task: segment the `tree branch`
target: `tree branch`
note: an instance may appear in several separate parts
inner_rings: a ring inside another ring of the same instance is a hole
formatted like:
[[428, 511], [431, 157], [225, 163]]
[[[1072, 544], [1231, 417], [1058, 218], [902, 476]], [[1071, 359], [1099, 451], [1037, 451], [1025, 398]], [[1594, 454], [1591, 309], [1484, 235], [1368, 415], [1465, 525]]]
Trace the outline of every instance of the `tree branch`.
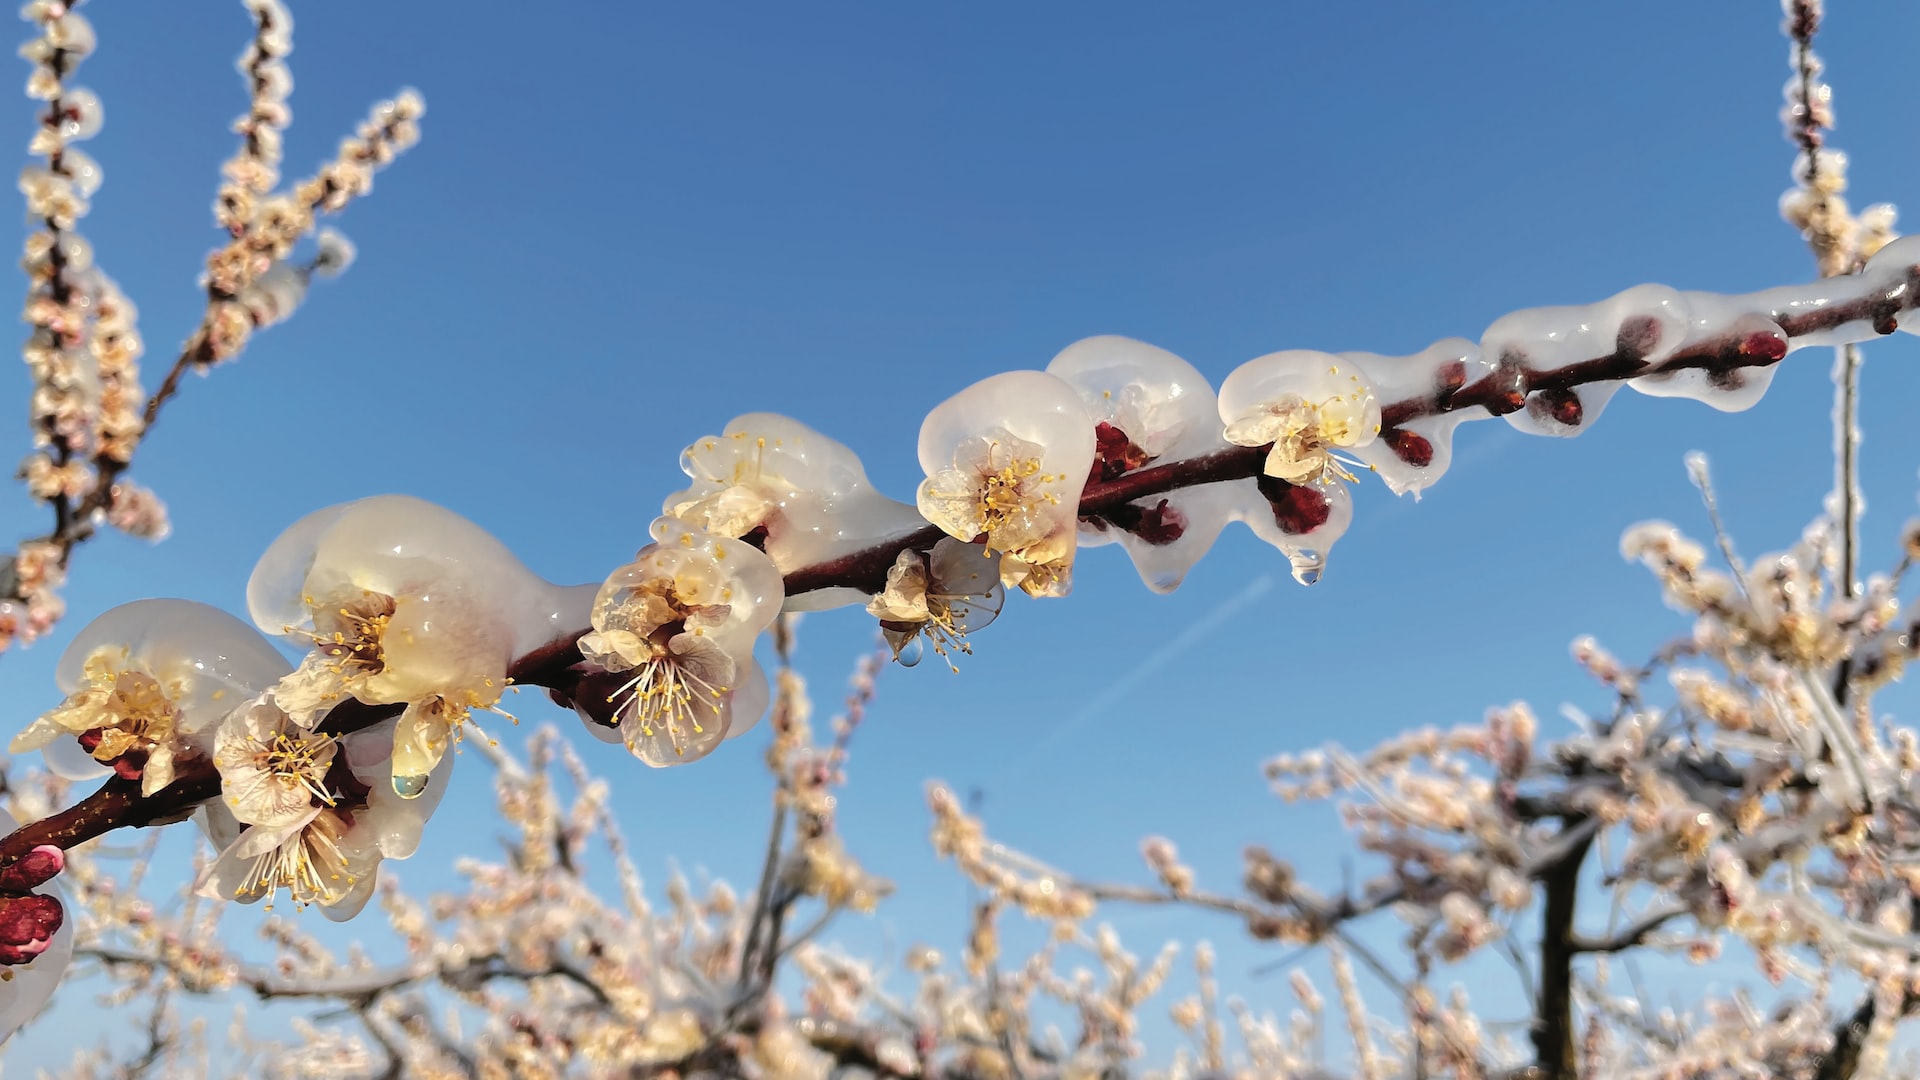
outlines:
[[1540, 974], [1535, 1016], [1531, 1032], [1540, 1080], [1576, 1080], [1578, 1072], [1578, 1050], [1573, 1012], [1573, 960], [1578, 951], [1574, 929], [1580, 871], [1593, 842], [1593, 832], [1586, 831], [1574, 837], [1559, 858], [1538, 873], [1545, 895], [1540, 944]]

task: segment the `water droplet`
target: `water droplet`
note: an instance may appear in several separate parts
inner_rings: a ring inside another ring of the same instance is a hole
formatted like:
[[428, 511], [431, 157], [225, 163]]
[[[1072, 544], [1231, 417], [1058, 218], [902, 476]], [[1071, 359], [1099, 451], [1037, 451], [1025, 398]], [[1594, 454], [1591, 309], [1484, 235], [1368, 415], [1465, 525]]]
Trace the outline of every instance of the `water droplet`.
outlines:
[[424, 793], [429, 779], [428, 775], [410, 776], [393, 775], [392, 780], [392, 785], [395, 792], [403, 799], [412, 799], [417, 798]]
[[918, 634], [899, 648], [896, 659], [902, 667], [915, 667], [923, 658], [925, 651], [922, 639]]
[[1325, 565], [1325, 558], [1321, 552], [1310, 549], [1304, 549], [1289, 555], [1293, 578], [1301, 584], [1311, 586], [1319, 580]]

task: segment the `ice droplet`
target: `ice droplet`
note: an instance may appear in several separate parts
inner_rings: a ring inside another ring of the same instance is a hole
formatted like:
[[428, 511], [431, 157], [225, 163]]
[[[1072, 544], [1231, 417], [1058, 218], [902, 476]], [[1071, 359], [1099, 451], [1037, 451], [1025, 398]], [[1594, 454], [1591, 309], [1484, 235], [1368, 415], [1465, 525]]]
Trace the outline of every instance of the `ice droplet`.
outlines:
[[1292, 575], [1298, 583], [1308, 586], [1315, 584], [1320, 580], [1325, 564], [1325, 556], [1315, 549], [1302, 549], [1289, 554]]
[[925, 651], [922, 636], [916, 635], [902, 646], [896, 658], [898, 663], [903, 667], [914, 667], [923, 659]]

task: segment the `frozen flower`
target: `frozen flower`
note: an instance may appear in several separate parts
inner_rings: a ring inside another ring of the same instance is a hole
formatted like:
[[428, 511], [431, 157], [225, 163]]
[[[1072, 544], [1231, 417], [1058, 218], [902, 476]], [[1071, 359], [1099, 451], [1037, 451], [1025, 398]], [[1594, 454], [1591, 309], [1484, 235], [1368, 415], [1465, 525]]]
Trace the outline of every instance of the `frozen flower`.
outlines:
[[966, 635], [992, 622], [1005, 602], [998, 558], [983, 549], [948, 537], [939, 541], [930, 553], [903, 549], [888, 574], [886, 588], [869, 602], [866, 610], [880, 620], [882, 633], [892, 649], [896, 660], [909, 667], [918, 663], [923, 653], [922, 638], [954, 669], [951, 652], [972, 653]]
[[391, 721], [336, 739], [307, 731], [266, 698], [234, 711], [222, 725], [216, 759], [222, 777], [223, 799], [201, 807], [199, 820], [220, 853], [198, 882], [202, 895], [249, 903], [286, 892], [297, 906], [319, 905], [330, 919], [345, 920], [358, 913], [372, 894], [381, 860], [408, 858], [417, 847], [424, 824], [445, 793], [453, 758], [443, 757], [414, 798], [401, 797], [388, 782], [392, 767], [387, 757], [396, 738]]
[[257, 626], [309, 645], [309, 655], [273, 691], [275, 702], [302, 726], [315, 726], [326, 711], [343, 700], [408, 706], [396, 730], [392, 784], [403, 795], [416, 795], [472, 710], [494, 708], [508, 684], [507, 670], [515, 654], [550, 638], [556, 590], [528, 571], [507, 549], [478, 526], [439, 506], [404, 496], [379, 496], [317, 512], [298, 522], [277, 539], [257, 565], [248, 585], [249, 606]]
[[712, 535], [671, 517], [654, 522], [655, 542], [640, 550], [634, 562], [613, 571], [595, 598], [591, 618], [593, 630], [579, 639], [580, 652], [599, 673], [586, 679], [576, 703], [597, 736], [615, 735], [643, 762], [658, 767], [694, 761], [712, 751], [725, 738], [753, 725], [766, 705], [768, 692], [751, 655], [756, 638], [779, 613], [783, 592], [780, 573], [766, 555], [742, 541]]
[[[662, 513], [715, 536], [747, 540], [765, 551], [783, 573], [864, 547], [877, 540], [912, 532], [925, 524], [913, 508], [875, 492], [853, 450], [795, 420], [777, 414], [757, 413], [734, 418], [720, 435], [703, 437], [685, 450], [680, 463], [693, 483], [666, 498]], [[793, 610], [816, 610], [865, 599], [856, 589], [823, 589], [787, 604]]]
[[1269, 448], [1256, 487], [1269, 503], [1272, 523], [1248, 518], [1250, 526], [1288, 554], [1296, 580], [1310, 584], [1318, 579], [1327, 548], [1344, 533], [1352, 518], [1351, 495], [1346, 485], [1357, 479], [1347, 466], [1366, 468], [1364, 463], [1340, 455], [1341, 450], [1359, 451], [1374, 443], [1381, 426], [1380, 406], [1372, 385], [1357, 366], [1325, 353], [1290, 350], [1257, 358], [1236, 369], [1221, 385], [1218, 406], [1226, 440], [1236, 445]]
[[287, 664], [261, 635], [232, 616], [208, 606], [185, 600], [142, 600], [110, 610], [84, 628], [61, 657], [56, 678], [68, 699], [33, 722], [10, 743], [13, 753], [44, 748], [51, 768], [80, 780], [103, 774], [107, 765], [124, 777], [139, 777], [143, 794], [150, 795], [174, 781], [177, 757], [205, 755], [211, 728], [235, 703], [267, 686], [287, 670]]
[[1249, 447], [1270, 446], [1263, 470], [1266, 475], [1300, 486], [1355, 480], [1336, 452], [1370, 444], [1380, 431], [1380, 404], [1359, 369], [1327, 354], [1300, 349], [1270, 354], [1245, 363], [1230, 374], [1220, 389], [1219, 412], [1228, 442]]
[[1070, 589], [1079, 498], [1094, 462], [1095, 428], [1076, 390], [1064, 380], [1043, 372], [1015, 371], [984, 379], [937, 406], [921, 425], [919, 460], [927, 476], [917, 493], [920, 513], [957, 540], [982, 543], [1002, 556], [1002, 581], [1035, 596], [1064, 596]]
[[268, 698], [239, 707], [217, 730], [213, 759], [221, 777], [223, 798], [236, 820], [249, 825], [284, 826], [308, 816], [314, 806], [332, 805], [336, 798], [326, 785], [336, 757], [336, 741], [330, 735], [316, 734], [292, 722], [287, 713]]
[[1216, 404], [1212, 388], [1201, 374], [1186, 361], [1164, 349], [1126, 337], [1106, 335], [1076, 341], [1056, 355], [1045, 370], [1075, 387], [1096, 427], [1096, 458], [1092, 482], [1109, 481], [1166, 455], [1218, 444], [1214, 435]]

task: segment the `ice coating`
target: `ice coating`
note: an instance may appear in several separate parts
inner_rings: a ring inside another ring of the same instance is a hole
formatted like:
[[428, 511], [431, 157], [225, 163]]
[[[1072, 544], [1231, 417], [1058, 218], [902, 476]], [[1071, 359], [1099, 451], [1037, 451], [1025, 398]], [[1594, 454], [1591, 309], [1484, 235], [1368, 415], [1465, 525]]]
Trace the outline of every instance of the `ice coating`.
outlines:
[[1293, 577], [1302, 584], [1314, 585], [1323, 573], [1328, 550], [1351, 526], [1353, 515], [1352, 495], [1346, 484], [1337, 481], [1296, 486], [1264, 477], [1257, 483], [1268, 504], [1263, 513], [1244, 512], [1237, 518], [1247, 524], [1257, 536], [1287, 555]]
[[261, 630], [311, 644], [316, 630], [316, 613], [328, 617], [343, 600], [370, 593], [393, 599], [392, 621], [383, 637], [386, 668], [366, 681], [363, 699], [371, 703], [406, 702], [502, 682], [512, 655], [551, 639], [556, 618], [573, 607], [568, 593], [538, 578], [488, 532], [446, 508], [409, 496], [383, 495], [321, 510], [294, 524], [272, 544], [256, 566], [247, 589], [249, 612]]
[[56, 738], [40, 748], [43, 763], [49, 772], [65, 780], [76, 783], [90, 783], [115, 774], [112, 766], [103, 763], [92, 757], [77, 739]]
[[[55, 679], [68, 701], [31, 723], [11, 744], [15, 753], [40, 748], [49, 769], [65, 779], [84, 782], [109, 775], [117, 763], [143, 778], [143, 789], [154, 790], [172, 781], [174, 752], [205, 753], [213, 726], [235, 705], [277, 681], [291, 666], [258, 631], [233, 616], [205, 604], [185, 600], [151, 599], [128, 603], [105, 612], [82, 629], [57, 663]], [[121, 733], [103, 740], [102, 731], [112, 728]], [[152, 717], [163, 717], [162, 727], [151, 727]], [[81, 736], [94, 739], [83, 747]]]
[[938, 405], [923, 422], [918, 445], [918, 459], [928, 478], [918, 489], [920, 514], [955, 538], [970, 542], [981, 539], [1002, 556], [1003, 581], [1036, 596], [1064, 596], [1069, 589], [1076, 541], [1078, 504], [1095, 458], [1095, 426], [1075, 388], [1057, 376], [1038, 371], [1014, 371], [983, 379]]
[[[73, 907], [55, 878], [33, 889], [33, 893], [55, 897], [67, 914], [59, 929], [55, 931], [44, 950], [24, 964], [10, 965], [4, 969], [8, 977], [0, 982], [0, 1044], [4, 1042], [23, 1025], [37, 1014], [52, 997], [72, 959], [74, 915]], [[10, 834], [18, 827], [14, 817], [0, 809], [0, 835]]]
[[[386, 756], [394, 738], [393, 723], [388, 721], [344, 738], [342, 744], [348, 762], [358, 780], [367, 785], [370, 817], [358, 839], [375, 847], [385, 859], [405, 860], [415, 854], [426, 822], [449, 790], [455, 755], [444, 756], [430, 775], [422, 795], [403, 800], [386, 785], [387, 771]], [[364, 827], [356, 822], [356, 832]]]
[[1226, 427], [1226, 441], [1243, 446], [1272, 445], [1264, 468], [1265, 474], [1292, 483], [1315, 482], [1340, 472], [1335, 454], [1367, 445], [1377, 437], [1381, 426], [1380, 402], [1364, 372], [1354, 365], [1343, 365], [1338, 356], [1310, 350], [1289, 350], [1262, 355], [1237, 367], [1219, 388], [1218, 417]]
[[516, 654], [523, 654], [537, 646], [570, 638], [589, 622], [593, 601], [600, 587], [599, 582], [567, 586], [544, 583], [546, 587], [541, 600], [527, 611], [516, 646]]
[[650, 527], [655, 542], [637, 555], [634, 563], [613, 573], [596, 594], [594, 610], [597, 619], [625, 588], [651, 574], [661, 571], [677, 577], [709, 573], [720, 576], [719, 598], [729, 608], [722, 620], [708, 631], [717, 638], [749, 644], [770, 625], [783, 606], [783, 583], [777, 567], [766, 555], [743, 542], [709, 534], [673, 518], [659, 518]]
[[[1724, 412], [1742, 411], [1758, 403], [1771, 383], [1777, 364], [1727, 363], [1679, 368], [1630, 379], [1629, 387], [1653, 397], [1677, 397], [1698, 401]], [[1783, 357], [1790, 348], [1785, 331], [1770, 317], [1757, 313], [1738, 299], [1707, 293], [1682, 293], [1688, 316], [1688, 344], [1713, 341], [1732, 335], [1739, 343], [1729, 361], [1742, 361], [1774, 355]]]
[[[1045, 370], [1074, 385], [1096, 426], [1096, 453], [1090, 483], [1109, 481], [1157, 461], [1193, 458], [1228, 448], [1220, 433], [1216, 399], [1210, 384], [1191, 364], [1167, 350], [1126, 337], [1107, 335], [1077, 341], [1056, 355]], [[1118, 542], [1125, 549], [1144, 583], [1155, 592], [1171, 592], [1207, 552], [1227, 522], [1244, 513], [1257, 518], [1266, 506], [1249, 480], [1195, 486], [1136, 501], [1107, 514], [1080, 518], [1079, 545], [1090, 548]]]
[[1383, 425], [1379, 399], [1366, 371], [1331, 354], [1292, 349], [1255, 358], [1238, 367], [1220, 386], [1218, 409], [1226, 440], [1236, 445], [1268, 448], [1256, 488], [1270, 506], [1266, 517], [1242, 516], [1257, 533], [1287, 554], [1297, 579], [1309, 584], [1318, 580], [1328, 547], [1344, 533], [1352, 519], [1351, 496], [1345, 485], [1356, 478], [1346, 466], [1365, 464], [1342, 455], [1374, 444]]
[[83, 683], [85, 662], [99, 649], [109, 649], [143, 664], [156, 678], [178, 681], [183, 695], [178, 703], [188, 725], [196, 729], [217, 720], [238, 703], [270, 686], [292, 666], [260, 631], [224, 611], [200, 602], [178, 599], [142, 599], [109, 609], [82, 629], [61, 656], [56, 668], [55, 681], [63, 692], [73, 693]]
[[1861, 276], [1879, 282], [1887, 290], [1899, 289], [1907, 303], [1892, 316], [1897, 328], [1910, 334], [1920, 334], [1920, 315], [1916, 315], [1914, 300], [1915, 277], [1920, 275], [1920, 235], [1891, 240], [1869, 259]]
[[[1374, 470], [1395, 494], [1419, 494], [1445, 474], [1451, 460], [1453, 432], [1462, 422], [1491, 416], [1484, 408], [1474, 407], [1420, 416], [1391, 428], [1384, 428], [1376, 440], [1353, 449], [1354, 456]], [[1491, 375], [1475, 342], [1456, 337], [1444, 339], [1411, 356], [1393, 357], [1361, 352], [1338, 353], [1341, 362], [1359, 368], [1383, 401], [1393, 402], [1445, 396], [1473, 379]]]
[[1076, 388], [1091, 419], [1117, 427], [1151, 460], [1168, 455], [1191, 456], [1220, 446], [1215, 430], [1216, 402], [1210, 383], [1189, 362], [1162, 348], [1123, 336], [1105, 335], [1078, 340], [1058, 353], [1044, 370]]
[[[915, 509], [874, 490], [857, 455], [843, 444], [787, 416], [755, 412], [732, 419], [720, 435], [700, 438], [682, 454], [682, 468], [693, 481], [690, 487], [665, 498], [662, 512], [715, 535], [739, 538], [764, 529], [764, 550], [783, 572], [812, 563], [826, 561], [884, 539], [913, 532], [926, 524]], [[793, 610], [816, 610], [864, 600], [858, 590], [820, 590], [789, 602]]]
[[[1527, 309], [1497, 319], [1481, 336], [1480, 353], [1483, 363], [1490, 359], [1495, 371], [1519, 368], [1530, 385], [1538, 373], [1551, 373], [1603, 357], [1625, 365], [1655, 368], [1678, 348], [1690, 329], [1688, 306], [1676, 290], [1652, 284], [1638, 286], [1592, 305]], [[1510, 426], [1532, 435], [1574, 436], [1596, 420], [1621, 382], [1606, 380], [1527, 393], [1521, 407], [1504, 415]]]
[[749, 653], [736, 678], [725, 739], [730, 740], [742, 736], [755, 728], [766, 712], [771, 699], [769, 686], [765, 674]]

